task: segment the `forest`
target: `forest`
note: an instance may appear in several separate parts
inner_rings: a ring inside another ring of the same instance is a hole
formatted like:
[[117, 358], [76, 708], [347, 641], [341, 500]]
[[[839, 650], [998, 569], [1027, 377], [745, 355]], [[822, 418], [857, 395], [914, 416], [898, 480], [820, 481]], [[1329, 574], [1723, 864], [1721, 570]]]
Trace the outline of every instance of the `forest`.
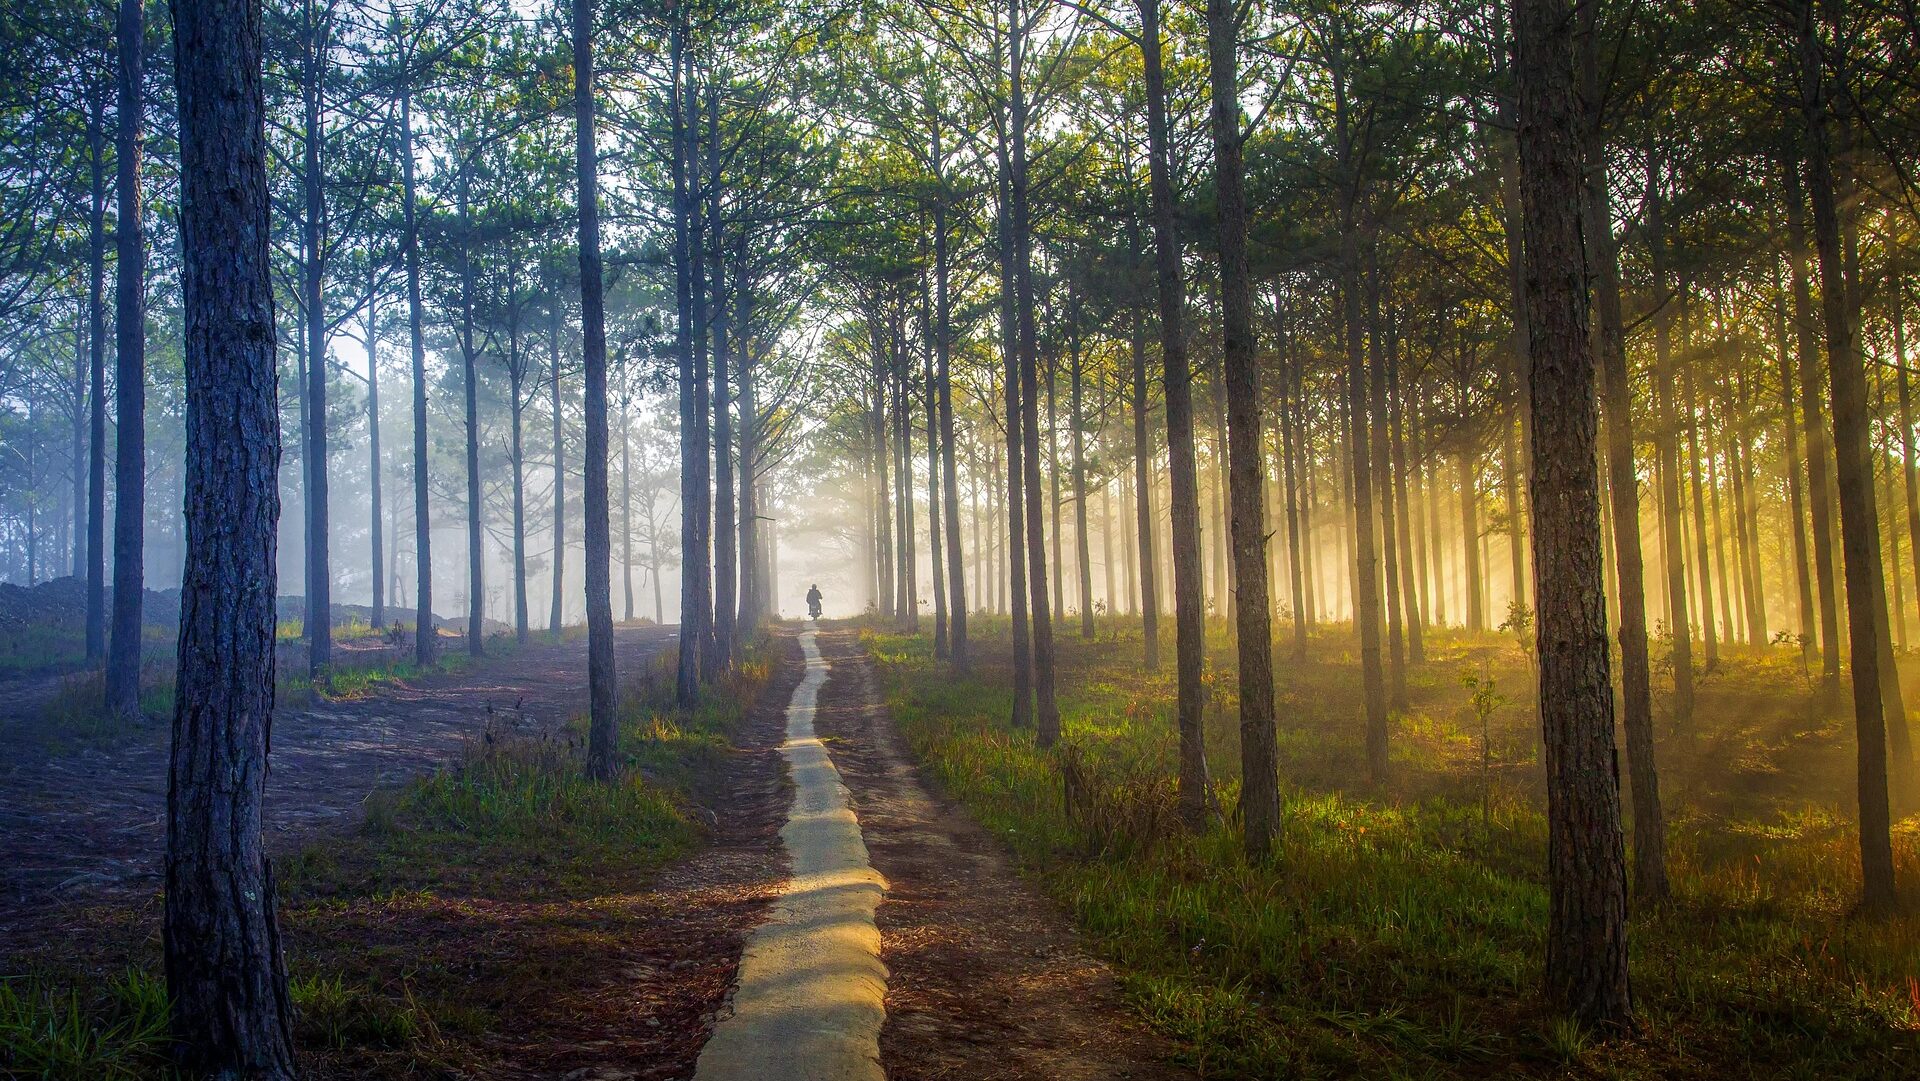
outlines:
[[1907, 0], [674, 0], [5, 0], [0, 3], [0, 783], [0, 1076], [27, 1078], [1653, 1078], [1920, 1077], [1920, 783], [1907, 704], [1920, 686], [1920, 15]]

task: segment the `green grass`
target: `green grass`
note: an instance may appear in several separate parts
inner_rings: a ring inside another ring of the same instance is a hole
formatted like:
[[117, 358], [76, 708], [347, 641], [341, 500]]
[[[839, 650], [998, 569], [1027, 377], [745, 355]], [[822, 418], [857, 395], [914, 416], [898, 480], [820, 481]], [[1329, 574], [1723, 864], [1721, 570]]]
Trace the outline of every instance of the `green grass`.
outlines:
[[[1509, 638], [1444, 634], [1428, 641], [1431, 664], [1413, 674], [1413, 708], [1394, 720], [1394, 780], [1380, 788], [1365, 783], [1357, 679], [1342, 634], [1317, 636], [1307, 665], [1281, 665], [1281, 738], [1285, 817], [1273, 863], [1248, 866], [1231, 815], [1237, 799], [1237, 702], [1222, 629], [1214, 626], [1207, 747], [1221, 818], [1197, 836], [1179, 830], [1174, 813], [1171, 678], [1139, 672], [1137, 630], [1108, 628], [1096, 642], [1059, 637], [1063, 746], [1048, 753], [1008, 725], [1004, 622], [976, 629], [986, 655], [975, 679], [959, 679], [931, 659], [926, 637], [867, 633], [893, 713], [930, 774], [1006, 843], [1116, 966], [1135, 1005], [1206, 1077], [1915, 1077], [1920, 1067], [1920, 918], [1863, 921], [1848, 914], [1858, 887], [1857, 853], [1844, 787], [1817, 788], [1845, 772], [1847, 743], [1830, 719], [1809, 708], [1789, 662], [1761, 654], [1736, 657], [1704, 684], [1697, 732], [1664, 740], [1676, 903], [1635, 915], [1630, 939], [1640, 1034], [1606, 1039], [1552, 1016], [1539, 1002], [1546, 921], [1545, 826], [1525, 704], [1529, 677]], [[1489, 727], [1495, 768], [1482, 775], [1480, 730], [1461, 671], [1492, 675], [1510, 700]], [[1920, 855], [1911, 818], [1895, 838], [1911, 912], [1920, 909]]]
[[166, 1074], [167, 1000], [162, 982], [142, 968], [129, 967], [86, 994], [74, 988], [57, 988], [33, 978], [0, 979], [0, 1070], [12, 1077], [40, 1079], [125, 1079], [161, 1076]]
[[[715, 790], [732, 737], [771, 675], [769, 643], [761, 640], [734, 676], [709, 688], [699, 709], [673, 710], [670, 656], [622, 688], [619, 781], [597, 784], [583, 773], [584, 718], [537, 739], [488, 733], [456, 767], [370, 796], [361, 826], [278, 861], [282, 915], [303, 1071], [311, 1078], [490, 1077], [507, 1067], [493, 1034], [516, 1024], [562, 1025], [604, 1002], [580, 1001], [583, 977], [599, 971], [653, 918], [645, 890], [654, 871], [700, 846], [704, 830], [694, 797]], [[150, 907], [102, 912], [89, 934], [33, 959], [31, 979], [0, 985], [0, 1076], [73, 1079], [164, 1076], [165, 1001]], [[87, 993], [103, 973], [118, 973], [132, 992]]]

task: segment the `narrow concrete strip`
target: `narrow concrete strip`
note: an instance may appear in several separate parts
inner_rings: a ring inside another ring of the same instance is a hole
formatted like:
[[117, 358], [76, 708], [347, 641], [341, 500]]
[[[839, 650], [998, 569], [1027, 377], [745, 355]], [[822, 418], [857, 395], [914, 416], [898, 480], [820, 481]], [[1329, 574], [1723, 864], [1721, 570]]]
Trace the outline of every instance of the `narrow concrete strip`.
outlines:
[[880, 942], [874, 915], [886, 883], [874, 869], [839, 774], [814, 729], [815, 704], [829, 671], [810, 629], [800, 635], [807, 670], [788, 707], [786, 739], [781, 748], [794, 786], [793, 802], [781, 836], [792, 862], [792, 877], [769, 919], [748, 938], [730, 1004], [699, 1057], [694, 1081], [884, 1081], [877, 1044], [883, 1021], [887, 970], [879, 958]]

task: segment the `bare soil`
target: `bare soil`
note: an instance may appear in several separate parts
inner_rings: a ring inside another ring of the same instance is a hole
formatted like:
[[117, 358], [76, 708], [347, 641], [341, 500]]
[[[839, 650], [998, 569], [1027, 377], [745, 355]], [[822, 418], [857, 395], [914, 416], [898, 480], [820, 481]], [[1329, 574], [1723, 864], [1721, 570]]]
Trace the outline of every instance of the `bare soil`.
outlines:
[[874, 689], [867, 657], [850, 631], [821, 633], [820, 648], [833, 665], [816, 722], [849, 789], [874, 866], [887, 878], [888, 888], [877, 914], [889, 979], [880, 1054], [890, 1081], [1016, 1081], [1110, 1081], [1116, 1079], [1171, 1081], [1195, 1076], [1170, 1064], [1172, 1047], [1149, 1031], [1125, 1004], [1112, 970], [1089, 955], [1062, 914], [1018, 876], [1001, 846], [954, 804], [930, 795]]
[[[445, 766], [492, 725], [531, 735], [558, 731], [586, 708], [585, 641], [536, 644], [465, 671], [383, 686], [364, 698], [316, 700], [304, 708], [276, 713], [265, 811], [270, 849], [288, 852], [320, 831], [349, 822], [372, 791]], [[0, 770], [0, 955], [7, 953], [8, 940], [62, 923], [68, 910], [149, 896], [158, 884], [163, 844], [168, 752], [168, 728], [157, 723], [105, 746], [8, 738]], [[656, 627], [621, 627], [616, 634], [617, 661], [623, 671], [635, 672], [673, 635]], [[3, 729], [16, 736], [25, 722], [17, 714]]]

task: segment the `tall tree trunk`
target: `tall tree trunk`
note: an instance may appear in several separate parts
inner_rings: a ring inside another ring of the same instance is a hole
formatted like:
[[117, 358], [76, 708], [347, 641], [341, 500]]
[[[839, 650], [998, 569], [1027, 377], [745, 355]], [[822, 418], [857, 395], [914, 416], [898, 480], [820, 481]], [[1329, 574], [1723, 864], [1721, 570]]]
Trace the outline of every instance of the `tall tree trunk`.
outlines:
[[416, 570], [416, 663], [422, 667], [435, 663], [438, 632], [432, 610], [431, 520], [428, 474], [427, 400], [416, 169], [411, 112], [412, 88], [409, 75], [403, 77], [400, 92], [401, 148], [403, 182], [404, 260], [406, 269], [413, 405], [413, 472]]
[[1471, 447], [1463, 447], [1457, 458], [1462, 531], [1461, 542], [1464, 563], [1468, 629], [1478, 633], [1487, 630], [1484, 595], [1483, 570], [1479, 557], [1480, 529], [1478, 514], [1479, 496], [1476, 483], [1477, 464]]
[[557, 636], [562, 629], [564, 613], [564, 589], [566, 554], [565, 528], [566, 508], [564, 456], [564, 416], [559, 365], [561, 325], [560, 303], [556, 289], [549, 302], [549, 353], [548, 372], [550, 380], [552, 420], [553, 506], [552, 578], [550, 604], [549, 633]]
[[697, 534], [695, 545], [683, 553], [683, 575], [690, 575], [694, 586], [693, 606], [698, 616], [699, 667], [702, 680], [711, 678], [719, 669], [713, 601], [713, 524], [712, 369], [710, 348], [711, 314], [708, 304], [705, 237], [714, 224], [707, 220], [702, 188], [700, 157], [700, 94], [695, 82], [693, 54], [687, 56], [688, 77], [685, 98], [688, 166], [690, 235], [689, 244], [693, 365], [693, 419], [695, 484], [691, 506]]
[[1581, 104], [1575, 78], [1574, 15], [1567, 0], [1515, 0], [1514, 11], [1525, 237], [1524, 253], [1532, 459], [1530, 475], [1539, 658], [1539, 705], [1546, 752], [1548, 795], [1549, 919], [1546, 984], [1554, 1004], [1586, 1023], [1625, 1028], [1633, 1026], [1626, 937], [1627, 886], [1619, 803], [1605, 595], [1602, 590], [1597, 423], [1594, 364], [1589, 336], [1585, 253], [1580, 218], [1583, 189]]
[[[757, 475], [760, 452], [760, 422], [756, 383], [757, 361], [751, 335], [752, 289], [743, 276], [737, 274], [735, 293], [737, 308], [732, 325], [736, 330], [739, 425], [738, 436], [739, 514], [737, 523], [739, 584], [737, 632], [752, 633], [768, 610], [763, 596], [767, 583], [761, 572], [761, 549], [759, 527], [759, 495]], [[746, 246], [744, 234], [736, 239], [735, 265], [744, 267]]]
[[1032, 278], [1032, 245], [1029, 205], [1026, 135], [1028, 105], [1025, 94], [1025, 14], [1022, 0], [1008, 0], [1012, 34], [1010, 41], [1011, 124], [1010, 233], [1014, 242], [1017, 338], [1021, 388], [1023, 467], [1025, 479], [1028, 574], [1030, 586], [1036, 729], [1036, 743], [1042, 748], [1053, 746], [1060, 734], [1060, 718], [1056, 701], [1052, 620], [1048, 605], [1046, 550], [1042, 512], [1043, 493], [1039, 453], [1038, 394], [1038, 349], [1034, 310], [1037, 303]]
[[508, 353], [510, 433], [510, 453], [513, 539], [515, 635], [517, 643], [525, 645], [530, 639], [530, 624], [526, 567], [526, 529], [525, 518], [524, 449], [525, 363], [520, 350], [519, 317], [516, 265], [517, 255], [510, 253], [507, 286]]
[[1833, 472], [1829, 465], [1831, 445], [1822, 402], [1827, 395], [1819, 373], [1818, 343], [1807, 266], [1809, 246], [1806, 234], [1806, 203], [1797, 156], [1784, 165], [1784, 197], [1788, 227], [1788, 254], [1796, 343], [1796, 364], [1799, 371], [1800, 410], [1806, 438], [1806, 462], [1813, 559], [1820, 611], [1820, 636], [1823, 682], [1830, 693], [1838, 693], [1840, 663], [1839, 646], [1838, 584], [1832, 544], [1834, 511], [1829, 482]]
[[1419, 585], [1423, 561], [1416, 559], [1413, 538], [1415, 530], [1409, 496], [1408, 463], [1404, 433], [1403, 398], [1399, 375], [1399, 342], [1390, 342], [1386, 357], [1386, 389], [1393, 484], [1392, 501], [1396, 507], [1397, 539], [1389, 538], [1389, 543], [1397, 543], [1401, 572], [1399, 576], [1403, 598], [1408, 664], [1414, 666], [1424, 665], [1424, 625], [1425, 617]]
[[269, 199], [261, 62], [262, 16], [256, 0], [180, 0], [172, 6], [183, 190], [180, 217], [187, 396], [186, 520], [189, 547], [184, 576], [169, 776], [163, 929], [166, 978], [176, 1065], [194, 1075], [290, 1079], [296, 1074], [291, 1029], [293, 1011], [276, 913], [276, 882], [261, 836], [274, 693], [280, 436], [268, 219]]
[[1178, 805], [1181, 819], [1189, 829], [1198, 829], [1204, 821], [1209, 800], [1204, 734], [1205, 689], [1202, 680], [1204, 639], [1197, 487], [1190, 375], [1183, 325], [1185, 304], [1178, 236], [1174, 221], [1167, 94], [1162, 59], [1159, 0], [1137, 0], [1142, 20], [1141, 42], [1147, 102], [1150, 182], [1169, 458], [1171, 552], [1174, 578], [1179, 759]]
[[1382, 486], [1379, 502], [1379, 536], [1383, 557], [1388, 657], [1388, 687], [1390, 708], [1405, 711], [1408, 700], [1400, 586], [1401, 569], [1398, 556], [1395, 498], [1386, 413], [1387, 384], [1386, 361], [1380, 305], [1380, 285], [1377, 261], [1377, 237], [1369, 237], [1366, 280], [1369, 370], [1366, 420], [1372, 452], [1371, 467]]
[[106, 212], [104, 94], [95, 93], [85, 125], [89, 151], [88, 285], [89, 415], [88, 506], [86, 552], [87, 593], [85, 627], [85, 651], [89, 663], [104, 660], [107, 648], [105, 560], [106, 415], [105, 404], [105, 216]]
[[632, 521], [631, 457], [630, 453], [631, 431], [628, 394], [623, 391], [620, 414], [621, 427], [622, 511], [621, 567], [623, 583], [624, 619], [630, 622], [634, 619], [634, 596], [632, 572]]
[[1800, 427], [1795, 404], [1797, 382], [1794, 358], [1788, 340], [1785, 290], [1780, 282], [1777, 261], [1774, 268], [1776, 350], [1781, 380], [1781, 412], [1785, 443], [1782, 467], [1788, 499], [1788, 528], [1797, 586], [1799, 641], [1803, 663], [1812, 662], [1816, 645], [1816, 621], [1806, 527], [1805, 501], [1801, 483], [1802, 459], [1799, 440]]
[[[1084, 431], [1085, 427], [1081, 344], [1076, 320], [1071, 331], [1070, 376], [1070, 446], [1073, 498], [1075, 505], [1076, 545], [1081, 637], [1087, 641], [1095, 638], [1090, 543], [1088, 521], [1088, 502]], [[1075, 297], [1076, 316], [1078, 301]]]
[[142, 608], [144, 592], [145, 438], [145, 241], [140, 183], [144, 117], [143, 8], [140, 0], [118, 0], [116, 38], [119, 62], [116, 149], [118, 218], [116, 229], [116, 413], [114, 575], [112, 620], [105, 681], [106, 704], [109, 714], [127, 718], [138, 714]]
[[[1709, 673], [1717, 669], [1719, 635], [1713, 615], [1714, 597], [1714, 578], [1711, 565], [1711, 549], [1707, 519], [1707, 491], [1702, 476], [1702, 458], [1699, 443], [1699, 403], [1690, 366], [1681, 372], [1681, 388], [1685, 398], [1687, 474], [1690, 482], [1696, 567], [1696, 589], [1700, 602], [1700, 621], [1704, 642], [1705, 668]], [[1682, 340], [1690, 340], [1687, 323], [1683, 322]]]
[[1026, 549], [1024, 442], [1021, 433], [1023, 422], [1017, 315], [1017, 251], [1012, 232], [1010, 151], [1003, 140], [999, 147], [999, 207], [997, 217], [999, 253], [1002, 372], [1005, 413], [1005, 482], [1000, 493], [1005, 542], [1004, 555], [1008, 570], [1002, 580], [1007, 584], [1010, 598], [1013, 678], [1012, 727], [1025, 728], [1033, 724], [1033, 664], [1027, 594], [1029, 589]]
[[384, 588], [386, 539], [383, 530], [383, 464], [380, 423], [377, 321], [377, 288], [370, 275], [367, 303], [367, 363], [370, 507], [369, 527], [370, 547], [371, 620], [374, 630], [384, 630], [386, 597]]
[[1878, 514], [1873, 492], [1865, 373], [1849, 315], [1829, 127], [1830, 104], [1812, 0], [1803, 0], [1796, 11], [1808, 193], [1811, 201], [1833, 407], [1833, 424], [1849, 627], [1851, 678], [1856, 727], [1858, 796], [1864, 908], [1887, 911], [1897, 904], [1890, 831], [1887, 725], [1880, 682], [1880, 637], [1884, 624], [1884, 599], [1874, 572], [1880, 562]]
[[475, 289], [472, 261], [471, 185], [471, 148], [464, 148], [457, 169], [456, 189], [459, 242], [459, 291], [461, 315], [459, 338], [464, 386], [468, 564], [468, 614], [466, 640], [468, 654], [478, 656], [484, 652], [484, 584], [483, 513], [479, 471], [477, 399], [477, 350], [474, 339]]
[[944, 659], [949, 656], [947, 588], [943, 552], [945, 541], [942, 529], [942, 510], [938, 398], [932, 345], [930, 313], [926, 311], [930, 298], [922, 288], [923, 336], [927, 346], [922, 360], [928, 481], [927, 494], [930, 552], [930, 571], [934, 595], [936, 656]]
[[1142, 619], [1143, 663], [1146, 672], [1157, 672], [1159, 667], [1157, 558], [1154, 544], [1153, 481], [1153, 444], [1148, 412], [1148, 390], [1144, 335], [1138, 309], [1129, 309], [1128, 319], [1130, 336], [1129, 349], [1132, 366], [1130, 385], [1132, 394], [1131, 403], [1135, 525], [1137, 555], [1138, 600]]
[[1891, 313], [1894, 332], [1895, 364], [1898, 369], [1897, 378], [1905, 505], [1914, 576], [1916, 601], [1920, 601], [1920, 471], [1917, 471], [1911, 396], [1905, 336], [1902, 285], [1896, 277], [1892, 284]]
[[1051, 518], [1049, 537], [1051, 548], [1050, 577], [1052, 588], [1052, 621], [1061, 624], [1065, 623], [1064, 570], [1062, 559], [1062, 498], [1058, 448], [1058, 415], [1056, 390], [1057, 356], [1050, 352], [1045, 364], [1045, 390], [1047, 417], [1046, 432], [1046, 473], [1049, 492], [1049, 507]]
[[[950, 259], [944, 175], [936, 174], [941, 186], [935, 208], [935, 350], [946, 539], [947, 568], [950, 597], [950, 658], [956, 672], [964, 674], [971, 670], [971, 656], [968, 645], [968, 596], [960, 537], [955, 438], [951, 386], [950, 355], [951, 330]], [[940, 144], [940, 129], [936, 119], [933, 129], [932, 158], [938, 171], [945, 161]], [[974, 543], [977, 554], [979, 542], [976, 511]]]
[[1671, 302], [1667, 280], [1660, 160], [1650, 152], [1647, 165], [1645, 226], [1657, 308], [1653, 318], [1656, 405], [1655, 436], [1656, 470], [1660, 487], [1663, 558], [1666, 573], [1672, 670], [1674, 675], [1673, 724], [1682, 732], [1691, 734], [1694, 703], [1693, 640], [1688, 610], [1678, 449], [1679, 429], [1671, 352]]
[[584, 455], [585, 574], [588, 636], [589, 727], [587, 769], [594, 778], [608, 782], [616, 776], [617, 692], [610, 591], [610, 535], [608, 479], [607, 358], [604, 310], [604, 293], [597, 194], [596, 108], [592, 51], [595, 8], [593, 0], [573, 0], [571, 29], [575, 88], [578, 230], [583, 345], [585, 450]]
[[718, 77], [708, 87], [708, 214], [710, 245], [713, 341], [713, 435], [715, 466], [714, 522], [713, 528], [715, 656], [722, 667], [730, 669], [739, 649], [734, 636], [738, 602], [736, 495], [732, 390], [732, 342], [730, 336], [730, 311], [723, 258], [725, 239], [722, 211]]
[[1307, 589], [1299, 495], [1300, 432], [1296, 417], [1300, 359], [1292, 352], [1286, 311], [1282, 310], [1277, 317], [1277, 351], [1282, 367], [1282, 384], [1279, 408], [1282, 438], [1283, 485], [1287, 526], [1294, 632], [1291, 658], [1296, 665], [1305, 663], [1307, 653], [1308, 625], [1312, 618], [1312, 604]]
[[69, 514], [70, 536], [68, 573], [77, 578], [86, 574], [86, 517], [88, 501], [88, 481], [86, 440], [89, 426], [88, 405], [89, 373], [86, 322], [76, 313], [73, 323], [73, 367], [68, 392], [71, 413], [69, 461], [71, 488]]
[[1268, 590], [1258, 367], [1252, 321], [1252, 295], [1247, 249], [1248, 214], [1244, 189], [1244, 168], [1237, 72], [1237, 5], [1231, 0], [1209, 0], [1206, 6], [1221, 279], [1224, 372], [1228, 402], [1229, 474], [1238, 653], [1242, 786], [1241, 809], [1246, 850], [1250, 861], [1269, 857], [1280, 816], [1270, 613]]
[[1630, 378], [1627, 365], [1618, 250], [1612, 225], [1599, 58], [1598, 14], [1592, 4], [1580, 9], [1579, 42], [1580, 83], [1585, 106], [1584, 182], [1582, 192], [1583, 230], [1590, 258], [1594, 308], [1591, 341], [1604, 403], [1606, 451], [1618, 592], [1622, 722], [1625, 734], [1633, 810], [1634, 885], [1640, 900], [1656, 903], [1670, 895], [1663, 810], [1655, 758], [1650, 656], [1645, 597], [1645, 571], [1641, 542], [1638, 477], [1635, 463]]
[[676, 702], [682, 709], [691, 708], [697, 700], [700, 680], [700, 642], [703, 632], [700, 596], [698, 555], [702, 546], [697, 513], [701, 450], [697, 441], [698, 411], [694, 335], [698, 333], [693, 304], [692, 246], [698, 241], [691, 219], [690, 135], [685, 99], [693, 94], [687, 59], [687, 28], [676, 22], [670, 39], [671, 89], [669, 104], [673, 231], [676, 302], [675, 343], [680, 431], [681, 559], [679, 632], [676, 677]]
[[316, 683], [325, 681], [331, 665], [331, 578], [329, 560], [329, 520], [327, 426], [327, 324], [324, 281], [326, 267], [325, 176], [323, 170], [322, 85], [327, 63], [327, 32], [316, 0], [308, 0], [304, 7], [302, 99], [304, 123], [302, 181], [304, 200], [302, 282], [308, 357], [305, 436], [306, 624], [309, 677]]

